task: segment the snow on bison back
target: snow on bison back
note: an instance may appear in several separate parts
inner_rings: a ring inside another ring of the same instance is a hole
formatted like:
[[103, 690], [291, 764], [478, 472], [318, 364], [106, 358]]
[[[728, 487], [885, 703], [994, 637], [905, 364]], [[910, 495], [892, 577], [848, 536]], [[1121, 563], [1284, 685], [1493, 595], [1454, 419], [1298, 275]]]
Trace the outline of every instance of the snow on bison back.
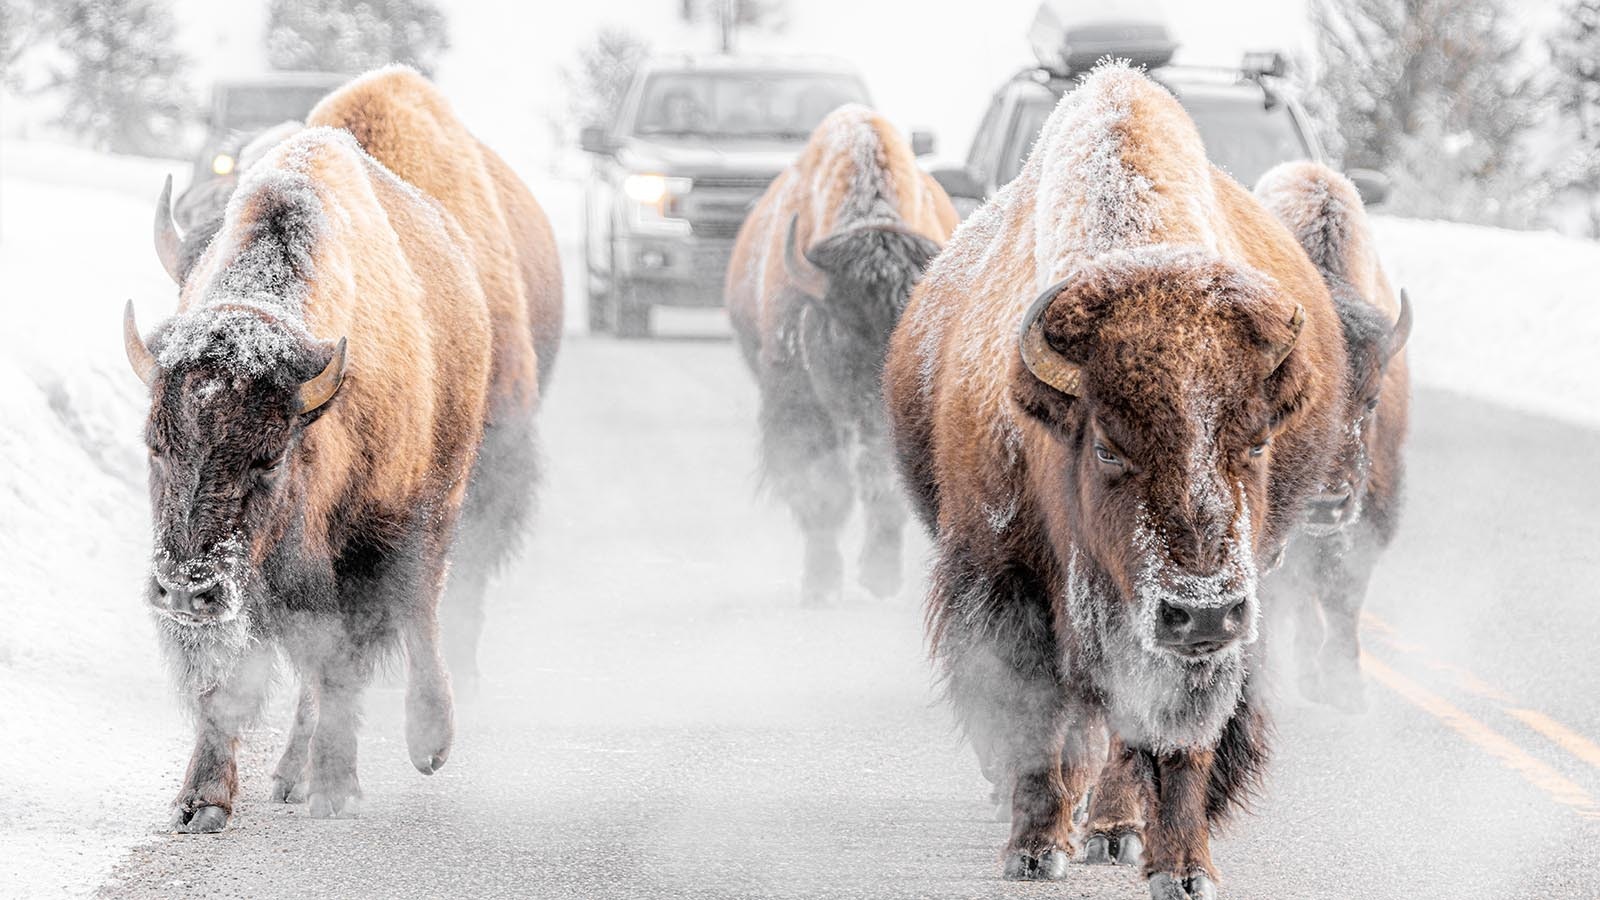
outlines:
[[885, 387], [902, 474], [938, 541], [929, 602], [930, 641], [958, 716], [988, 772], [1011, 790], [1012, 826], [1003, 871], [1010, 878], [1060, 878], [1073, 853], [1070, 813], [1096, 775], [1101, 729], [1113, 735], [1108, 777], [1123, 776], [1135, 790], [1104, 792], [1090, 813], [1095, 822], [1121, 814], [1149, 847], [1144, 869], [1155, 897], [1213, 896], [1217, 875], [1209, 855], [1209, 827], [1233, 809], [1260, 774], [1266, 758], [1264, 717], [1249, 680], [1245, 654], [1256, 638], [1258, 561], [1274, 558], [1324, 476], [1339, 426], [1347, 364], [1340, 324], [1323, 281], [1290, 234], [1241, 187], [1208, 163], [1195, 127], [1168, 92], [1124, 64], [1101, 65], [1054, 110], [1019, 177], [959, 229], [919, 284], [891, 342]]

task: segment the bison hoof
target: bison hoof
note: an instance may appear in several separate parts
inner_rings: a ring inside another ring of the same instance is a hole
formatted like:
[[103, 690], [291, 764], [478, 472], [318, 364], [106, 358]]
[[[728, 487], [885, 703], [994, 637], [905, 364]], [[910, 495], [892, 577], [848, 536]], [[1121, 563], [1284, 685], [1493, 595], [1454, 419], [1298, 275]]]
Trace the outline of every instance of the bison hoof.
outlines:
[[306, 802], [307, 792], [306, 784], [303, 779], [291, 779], [284, 776], [275, 774], [272, 778], [269, 788], [268, 797], [270, 801], [280, 803], [297, 804]]
[[1150, 877], [1149, 884], [1152, 900], [1216, 900], [1217, 894], [1215, 884], [1205, 872], [1198, 872], [1187, 876], [1179, 876], [1166, 873], [1158, 873]]
[[1041, 853], [1035, 854], [1020, 850], [1012, 852], [1006, 861], [1003, 874], [1006, 880], [1054, 881], [1063, 879], [1066, 875], [1070, 855], [1065, 850], [1058, 848], [1052, 848]]
[[408, 713], [406, 730], [408, 753], [413, 765], [424, 775], [434, 774], [444, 765], [450, 754], [453, 736], [452, 716], [448, 707], [442, 708], [420, 704]]
[[204, 805], [191, 810], [180, 808], [175, 811], [172, 823], [172, 831], [185, 834], [208, 833], [217, 833], [223, 830], [229, 818], [229, 811], [219, 806]]
[[1137, 866], [1142, 864], [1142, 840], [1137, 834], [1129, 832], [1121, 833], [1094, 833], [1085, 844], [1085, 863], [1097, 865], [1114, 865]]
[[360, 799], [354, 795], [340, 796], [336, 794], [311, 793], [308, 803], [308, 814], [313, 818], [353, 818], [360, 815]]

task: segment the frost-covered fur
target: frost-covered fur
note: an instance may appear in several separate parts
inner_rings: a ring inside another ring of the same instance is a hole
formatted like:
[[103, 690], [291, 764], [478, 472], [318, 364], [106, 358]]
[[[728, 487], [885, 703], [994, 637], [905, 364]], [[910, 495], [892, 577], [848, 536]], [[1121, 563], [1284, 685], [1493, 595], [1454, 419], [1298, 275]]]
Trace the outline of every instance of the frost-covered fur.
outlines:
[[811, 604], [831, 599], [840, 589], [843, 574], [836, 536], [857, 497], [867, 513], [867, 540], [861, 556], [861, 582], [876, 594], [892, 594], [899, 584], [901, 531], [906, 514], [894, 486], [881, 401], [881, 375], [888, 338], [918, 277], [954, 225], [955, 213], [937, 183], [918, 169], [908, 146], [881, 117], [860, 105], [845, 105], [823, 119], [797, 162], [775, 181], [740, 228], [726, 282], [728, 305], [740, 346], [761, 388], [762, 478], [792, 507], [807, 544], [801, 596]]
[[[884, 384], [901, 472], [939, 544], [928, 614], [931, 645], [962, 725], [1008, 796], [1013, 821], [1005, 872], [1011, 877], [1050, 877], [1057, 855], [1073, 853], [1070, 812], [1099, 770], [1095, 736], [1109, 727], [1113, 760], [1090, 808], [1091, 829], [1144, 831], [1147, 875], [1182, 881], [1199, 872], [1213, 877], [1207, 827], [1243, 802], [1265, 763], [1267, 726], [1251, 686], [1259, 561], [1274, 558], [1324, 477], [1337, 432], [1347, 365], [1340, 323], [1326, 286], [1291, 235], [1239, 186], [1207, 162], [1197, 130], [1168, 92], [1126, 65], [1106, 63], [1065, 96], [1046, 124], [1019, 177], [962, 225], [916, 287], [891, 341]], [[1081, 374], [1070, 395], [1034, 377], [1019, 355], [1019, 320], [1045, 288], [1057, 284], [1038, 319], [1048, 351]], [[1183, 627], [1203, 619], [1219, 630], [1184, 644]]]

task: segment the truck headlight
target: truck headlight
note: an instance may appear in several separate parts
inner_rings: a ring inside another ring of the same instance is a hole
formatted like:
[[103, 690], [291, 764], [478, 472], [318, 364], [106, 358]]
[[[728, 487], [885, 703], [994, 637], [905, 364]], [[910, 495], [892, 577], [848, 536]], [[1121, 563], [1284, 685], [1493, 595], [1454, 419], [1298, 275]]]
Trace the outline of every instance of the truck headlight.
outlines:
[[216, 175], [225, 176], [233, 172], [235, 165], [235, 161], [234, 157], [226, 153], [217, 153], [213, 159], [211, 165], [212, 170]]
[[659, 174], [634, 174], [626, 177], [623, 183], [624, 193], [633, 200], [643, 205], [659, 207], [667, 197], [687, 193], [692, 185], [692, 180], [688, 178], [663, 176]]

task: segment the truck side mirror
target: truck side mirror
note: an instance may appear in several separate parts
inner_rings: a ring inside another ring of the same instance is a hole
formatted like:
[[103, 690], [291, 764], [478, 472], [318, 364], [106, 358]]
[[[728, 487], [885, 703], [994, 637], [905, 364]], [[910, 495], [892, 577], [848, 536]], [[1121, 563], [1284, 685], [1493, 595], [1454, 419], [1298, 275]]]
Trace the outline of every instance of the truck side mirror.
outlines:
[[930, 168], [929, 172], [952, 199], [958, 198], [976, 201], [980, 204], [985, 198], [985, 191], [971, 171], [963, 165], [943, 165]]
[[1369, 169], [1356, 168], [1348, 171], [1347, 175], [1355, 187], [1365, 206], [1375, 206], [1383, 203], [1391, 192], [1392, 183], [1389, 177], [1381, 172]]
[[603, 126], [596, 126], [592, 125], [583, 127], [580, 132], [580, 147], [585, 152], [603, 155], [608, 155], [614, 152], [614, 147], [609, 137], [607, 128]]
[[912, 153], [918, 157], [930, 155], [936, 152], [937, 142], [936, 133], [926, 130], [913, 130], [910, 134]]

